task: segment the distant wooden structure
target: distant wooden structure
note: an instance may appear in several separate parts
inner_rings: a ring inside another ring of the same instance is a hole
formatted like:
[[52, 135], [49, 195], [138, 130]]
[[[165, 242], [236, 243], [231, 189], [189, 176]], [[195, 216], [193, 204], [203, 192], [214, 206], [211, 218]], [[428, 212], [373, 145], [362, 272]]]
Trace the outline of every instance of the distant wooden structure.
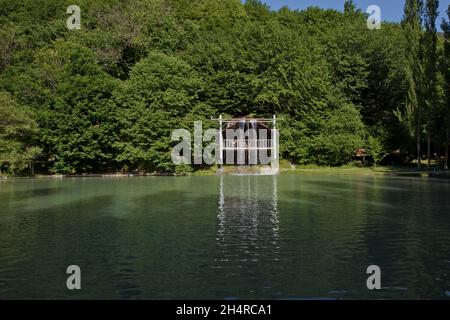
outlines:
[[[219, 163], [221, 167], [221, 173], [225, 172], [223, 166], [239, 167], [238, 174], [244, 174], [249, 171], [251, 174], [268, 175], [278, 174], [279, 170], [279, 151], [277, 122], [275, 114], [271, 119], [245, 117], [229, 119], [224, 119], [221, 114], [218, 120], [219, 124]], [[270, 164], [264, 162], [260, 157], [262, 151], [270, 157]], [[232, 156], [233, 160], [230, 164], [230, 156]]]
[[355, 150], [355, 157], [358, 158], [363, 158], [363, 159], [368, 156], [369, 156], [366, 149], [362, 148], [360, 148]]

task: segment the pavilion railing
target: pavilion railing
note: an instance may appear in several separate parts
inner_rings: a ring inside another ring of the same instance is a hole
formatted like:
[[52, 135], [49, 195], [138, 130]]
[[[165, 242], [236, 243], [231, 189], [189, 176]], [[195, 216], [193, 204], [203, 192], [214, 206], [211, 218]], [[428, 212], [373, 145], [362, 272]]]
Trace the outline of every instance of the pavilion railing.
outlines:
[[273, 149], [273, 143], [271, 139], [250, 139], [252, 140], [244, 139], [224, 139], [223, 142], [223, 149], [230, 149], [234, 150], [243, 149]]

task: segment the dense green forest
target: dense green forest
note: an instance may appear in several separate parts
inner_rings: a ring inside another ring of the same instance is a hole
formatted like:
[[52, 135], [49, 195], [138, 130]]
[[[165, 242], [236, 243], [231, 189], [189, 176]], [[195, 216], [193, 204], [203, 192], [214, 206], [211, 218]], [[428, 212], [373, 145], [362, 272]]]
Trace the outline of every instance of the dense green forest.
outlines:
[[[402, 23], [383, 23], [381, 29], [371, 31], [367, 26], [367, 15], [357, 10], [353, 1], [347, 1], [343, 12], [315, 8], [299, 11], [284, 8], [275, 12], [259, 1], [219, 0], [76, 0], [81, 10], [81, 30], [68, 30], [66, 9], [74, 0], [0, 0], [0, 172], [15, 174], [28, 174], [31, 163], [36, 171], [67, 174], [101, 172], [170, 172], [194, 169], [187, 167], [175, 167], [170, 158], [172, 129], [181, 128], [193, 129], [193, 121], [202, 120], [205, 127], [215, 125], [210, 119], [221, 114], [232, 116], [279, 116], [281, 157], [298, 164], [339, 165], [349, 163], [356, 149], [365, 148], [377, 161], [396, 150], [400, 151], [402, 161], [420, 166], [437, 157], [444, 169], [448, 158], [450, 103], [450, 24], [437, 20], [438, 0], [406, 0]], [[436, 27], [442, 23], [443, 34], [436, 33]]]

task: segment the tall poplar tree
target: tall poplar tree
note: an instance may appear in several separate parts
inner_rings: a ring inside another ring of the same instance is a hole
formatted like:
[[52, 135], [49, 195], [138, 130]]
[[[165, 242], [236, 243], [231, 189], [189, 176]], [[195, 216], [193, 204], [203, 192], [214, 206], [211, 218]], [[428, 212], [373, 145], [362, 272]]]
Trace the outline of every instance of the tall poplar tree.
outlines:
[[416, 137], [417, 159], [417, 164], [420, 169], [421, 165], [421, 149], [422, 117], [422, 98], [423, 92], [422, 88], [423, 78], [422, 50], [421, 46], [422, 30], [422, 24], [423, 0], [406, 0], [405, 4], [404, 13], [402, 24], [407, 42], [408, 46], [406, 67], [407, 83], [408, 89], [405, 110], [406, 117], [409, 125], [414, 128]]
[[347, 13], [354, 13], [356, 10], [356, 6], [353, 0], [346, 0], [344, 4], [344, 12]]
[[430, 169], [431, 163], [431, 134], [433, 129], [432, 126], [431, 117], [433, 112], [436, 107], [437, 99], [437, 62], [438, 58], [437, 53], [437, 40], [436, 21], [438, 14], [439, 0], [427, 0], [425, 8], [424, 22], [425, 28], [425, 32], [424, 43], [426, 56], [425, 71], [425, 89], [426, 95], [425, 100], [427, 124], [426, 123], [427, 137], [427, 149], [428, 169]]
[[449, 155], [450, 117], [450, 6], [449, 4], [447, 11], [448, 20], [443, 20], [441, 27], [444, 32], [444, 36], [445, 40], [444, 45], [444, 64], [443, 66], [444, 70], [445, 84], [446, 106], [447, 111], [445, 125], [445, 169], [448, 170], [449, 164]]

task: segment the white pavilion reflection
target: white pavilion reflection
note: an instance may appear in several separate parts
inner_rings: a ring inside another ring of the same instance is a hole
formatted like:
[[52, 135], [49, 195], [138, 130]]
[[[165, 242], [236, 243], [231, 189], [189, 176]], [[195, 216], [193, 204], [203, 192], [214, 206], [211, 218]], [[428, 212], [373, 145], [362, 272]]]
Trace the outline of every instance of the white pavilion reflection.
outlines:
[[278, 252], [278, 231], [279, 227], [277, 185], [277, 176], [220, 176], [220, 196], [218, 206], [218, 218], [217, 241], [221, 254], [219, 260], [227, 266], [241, 266], [245, 263], [259, 261], [267, 259], [272, 260], [277, 260]]

